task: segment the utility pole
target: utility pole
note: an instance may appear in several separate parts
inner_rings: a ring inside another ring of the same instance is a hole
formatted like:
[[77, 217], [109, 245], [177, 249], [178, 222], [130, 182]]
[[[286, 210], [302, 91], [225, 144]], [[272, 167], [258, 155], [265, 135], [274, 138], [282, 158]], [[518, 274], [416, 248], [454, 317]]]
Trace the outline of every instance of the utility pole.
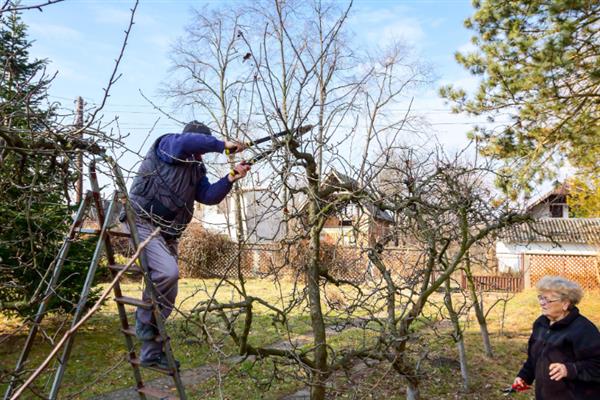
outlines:
[[[81, 150], [78, 150], [76, 158], [76, 168], [78, 175], [76, 187], [76, 204], [80, 204], [82, 200], [83, 186], [83, 154]], [[79, 130], [79, 138], [83, 140], [83, 115], [84, 105], [83, 98], [79, 96], [76, 101], [76, 112], [74, 125], [76, 130]]]

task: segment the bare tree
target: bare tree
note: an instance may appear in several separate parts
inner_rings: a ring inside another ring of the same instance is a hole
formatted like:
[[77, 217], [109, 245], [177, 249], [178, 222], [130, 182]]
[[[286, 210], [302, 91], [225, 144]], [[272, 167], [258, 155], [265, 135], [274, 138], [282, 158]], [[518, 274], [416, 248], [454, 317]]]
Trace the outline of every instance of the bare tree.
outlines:
[[453, 335], [459, 350], [464, 381], [467, 385], [465, 351], [458, 316], [452, 303], [450, 279], [464, 261], [468, 251], [479, 241], [497, 230], [527, 219], [507, 204], [492, 206], [491, 195], [481, 183], [485, 176], [493, 173], [489, 167], [461, 165], [458, 158], [450, 159], [439, 153], [426, 153], [419, 156], [411, 149], [403, 154], [396, 168], [396, 178], [388, 178], [385, 201], [399, 214], [397, 230], [398, 234], [409, 239], [416, 252], [412, 262], [406, 262], [411, 266], [396, 277], [381, 257], [384, 243], [379, 243], [370, 250], [369, 257], [384, 278], [381, 288], [386, 294], [387, 317], [377, 345], [363, 352], [360, 356], [389, 361], [396, 372], [407, 380], [407, 399], [420, 399], [419, 383], [423, 373], [421, 361], [426, 357], [426, 351], [416, 352], [411, 348], [416, 342], [411, 326], [423, 316], [429, 301], [438, 289], [445, 286], [445, 300], [453, 326]]
[[[274, 154], [265, 168], [279, 178], [268, 183], [272, 191], [283, 193], [282, 206], [287, 210], [288, 243], [306, 242], [308, 250], [302, 273], [304, 286], [281, 306], [267, 305], [259, 298], [247, 295], [241, 275], [237, 282], [228, 281], [245, 299], [240, 303], [218, 304], [214, 298], [196, 307], [197, 312], [218, 312], [242, 354], [281, 356], [299, 364], [307, 374], [313, 400], [325, 397], [325, 381], [341, 364], [333, 358], [327, 342], [325, 315], [330, 311], [323, 308], [323, 286], [327, 281], [339, 286], [343, 281], [334, 277], [323, 263], [321, 233], [328, 218], [351, 202], [360, 206], [370, 180], [378, 174], [371, 159], [373, 154], [397, 140], [408, 115], [393, 112], [394, 106], [406, 98], [409, 89], [428, 81], [428, 71], [412, 58], [405, 47], [396, 44], [371, 54], [353, 49], [347, 38], [347, 22], [352, 2], [343, 7], [336, 3], [289, 1], [263, 1], [242, 11], [232, 10], [229, 14], [204, 12], [196, 16], [197, 23], [190, 27], [188, 40], [177, 45], [176, 54], [185, 56], [177, 64], [188, 78], [171, 86], [183, 101], [207, 112], [221, 129], [226, 129], [225, 121], [234, 121], [233, 126], [241, 126], [239, 109], [247, 116], [244, 126], [272, 133], [285, 130], [293, 132], [301, 125], [314, 124], [314, 129], [303, 136], [286, 138], [284, 151]], [[274, 311], [285, 328], [288, 314], [305, 304], [310, 315], [313, 339], [311, 351], [286, 351], [254, 347], [249, 344], [254, 303], [260, 303]], [[241, 313], [245, 314], [243, 327], [238, 331], [234, 322]], [[220, 87], [235, 93], [229, 103]], [[344, 179], [330, 179], [334, 170]]]

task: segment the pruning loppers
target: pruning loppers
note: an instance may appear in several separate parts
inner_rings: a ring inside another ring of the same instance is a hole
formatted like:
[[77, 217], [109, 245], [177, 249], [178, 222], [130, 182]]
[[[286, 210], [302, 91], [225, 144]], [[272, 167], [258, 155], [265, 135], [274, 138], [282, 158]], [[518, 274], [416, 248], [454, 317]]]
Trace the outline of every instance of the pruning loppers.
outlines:
[[[297, 137], [311, 130], [314, 127], [311, 125], [304, 125], [292, 131], [288, 130], [284, 131], [258, 139], [246, 142], [246, 147], [253, 147], [259, 144], [278, 138], [293, 135], [293, 137]], [[252, 165], [264, 159], [285, 145], [287, 141], [279, 141], [270, 148], [264, 151], [259, 153], [252, 158], [241, 162], [244, 164]], [[228, 155], [233, 152], [226, 148], [225, 154]], [[233, 176], [237, 173], [233, 170], [229, 173]]]

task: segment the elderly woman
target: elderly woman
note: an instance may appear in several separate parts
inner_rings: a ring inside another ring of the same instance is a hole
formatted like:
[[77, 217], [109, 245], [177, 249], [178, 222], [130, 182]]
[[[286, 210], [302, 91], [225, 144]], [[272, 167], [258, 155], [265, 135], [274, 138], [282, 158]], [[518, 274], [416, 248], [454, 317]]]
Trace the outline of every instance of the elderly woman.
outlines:
[[594, 324], [580, 314], [576, 306], [584, 295], [579, 285], [561, 277], [546, 276], [540, 280], [537, 286], [542, 315], [534, 322], [533, 331], [528, 343], [528, 357], [514, 382], [514, 385], [530, 384], [535, 380], [536, 400], [589, 399], [600, 399], [600, 333]]

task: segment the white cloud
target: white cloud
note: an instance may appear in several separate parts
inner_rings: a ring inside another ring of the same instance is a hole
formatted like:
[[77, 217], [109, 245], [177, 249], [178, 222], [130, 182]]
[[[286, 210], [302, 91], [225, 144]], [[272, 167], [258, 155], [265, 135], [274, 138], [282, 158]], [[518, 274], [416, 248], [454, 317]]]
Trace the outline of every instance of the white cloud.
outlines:
[[148, 35], [144, 37], [145, 42], [149, 44], [153, 49], [153, 51], [159, 52], [164, 54], [168, 53], [171, 44], [173, 43], [175, 36], [171, 36], [163, 34], [154, 34], [152, 35]]
[[441, 26], [447, 19], [445, 18], [434, 18], [429, 21], [429, 25], [434, 28], [437, 28]]
[[468, 93], [473, 93], [478, 90], [480, 82], [480, 78], [476, 76], [471, 75], [463, 71], [459, 76], [452, 76], [446, 77], [440, 80], [439, 86], [444, 86], [450, 84], [455, 88], [460, 89], [464, 89]]
[[[122, 8], [109, 8], [105, 6], [95, 8], [95, 21], [102, 23], [108, 23], [123, 26], [128, 24], [131, 18], [131, 10], [129, 6]], [[134, 21], [136, 24], [143, 25], [153, 24], [156, 22], [154, 18], [141, 12], [139, 8], [138, 8], [134, 17]]]
[[377, 39], [380, 42], [390, 42], [399, 39], [413, 46], [417, 46], [425, 36], [425, 34], [419, 21], [415, 18], [398, 18], [383, 28], [380, 33], [374, 32], [374, 36], [373, 39]]
[[29, 25], [29, 30], [33, 37], [42, 37], [46, 40], [67, 40], [71, 41], [80, 39], [84, 36], [80, 32], [70, 27], [65, 25], [61, 25], [35, 22]]

